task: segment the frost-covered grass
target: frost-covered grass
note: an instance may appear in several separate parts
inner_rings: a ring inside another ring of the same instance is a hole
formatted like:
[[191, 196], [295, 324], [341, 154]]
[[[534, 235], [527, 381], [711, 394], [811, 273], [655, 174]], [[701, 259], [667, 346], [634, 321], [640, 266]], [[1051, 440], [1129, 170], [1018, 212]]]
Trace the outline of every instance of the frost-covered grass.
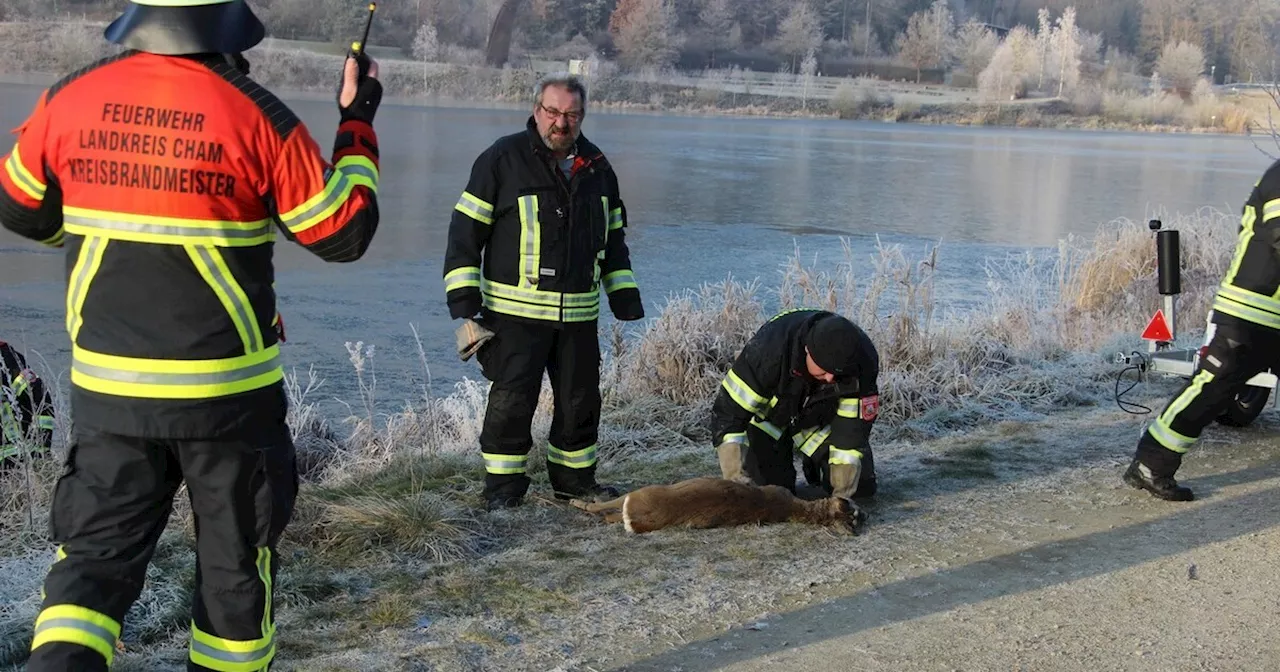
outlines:
[[[424, 394], [390, 410], [376, 397], [375, 348], [361, 343], [347, 346], [362, 391], [347, 418], [325, 417], [311, 401], [318, 381], [308, 373], [290, 376], [291, 419], [304, 479], [296, 513], [279, 551], [284, 565], [278, 584], [283, 659], [325, 661], [305, 669], [391, 669], [385, 650], [456, 669], [473, 669], [495, 651], [530, 650], [545, 660], [565, 659], [603, 625], [590, 622], [604, 613], [666, 615], [654, 621], [636, 621], [630, 633], [675, 641], [682, 625], [768, 607], [768, 594], [723, 593], [736, 579], [782, 590], [791, 584], [772, 579], [797, 548], [829, 539], [829, 532], [796, 527], [664, 534], [631, 541], [548, 498], [541, 450], [550, 426], [550, 389], [545, 385], [534, 424], [531, 499], [523, 509], [486, 513], [480, 499], [483, 473], [477, 443], [487, 395], [484, 381], [464, 379], [447, 395]], [[879, 506], [1020, 479], [1131, 446], [1071, 447], [1038, 435], [1068, 418], [1107, 417], [1116, 369], [1106, 357], [1136, 345], [1136, 335], [1160, 301], [1155, 287], [1154, 242], [1144, 222], [1117, 221], [1102, 228], [1092, 241], [1065, 239], [1058, 249], [987, 262], [988, 293], [977, 309], [958, 314], [942, 310], [935, 297], [938, 267], [946, 262], [945, 248], [913, 260], [899, 247], [883, 247], [867, 262], [846, 247], [843, 261], [819, 268], [792, 257], [772, 287], [730, 280], [675, 294], [636, 337], [605, 333], [600, 479], [628, 488], [719, 472], [704, 423], [716, 387], [737, 352], [760, 324], [779, 310], [805, 306], [839, 310], [869, 331], [880, 350], [882, 411], [872, 439], [888, 489]], [[20, 664], [29, 645], [42, 574], [54, 556], [46, 531], [48, 500], [58, 466], [46, 460], [0, 484], [0, 663]], [[119, 669], [178, 669], [185, 653], [185, 615], [194, 560], [189, 507], [179, 505], [166, 531], [143, 597], [127, 618]], [[1193, 340], [1234, 243], [1234, 215], [1205, 210], [1163, 220], [1181, 231], [1184, 258], [1181, 339]], [[66, 445], [68, 413], [61, 407], [57, 453]], [[1102, 431], [1085, 421], [1071, 441]], [[49, 375], [63, 404], [66, 376]], [[879, 525], [911, 517], [899, 511]], [[34, 354], [41, 373], [52, 368]]]

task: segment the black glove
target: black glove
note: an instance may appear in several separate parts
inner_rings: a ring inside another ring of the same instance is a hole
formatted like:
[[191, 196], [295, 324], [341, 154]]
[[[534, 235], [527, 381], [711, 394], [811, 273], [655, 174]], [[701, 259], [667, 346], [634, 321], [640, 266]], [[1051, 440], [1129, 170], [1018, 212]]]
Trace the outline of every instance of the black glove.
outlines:
[[[350, 106], [343, 108], [339, 102], [340, 116], [340, 121], [359, 120], [372, 124], [382, 97], [382, 86], [379, 80], [367, 76], [369, 66], [367, 56], [361, 52], [354, 55], [359, 69], [357, 92]], [[340, 100], [342, 85], [339, 85], [339, 101]]]

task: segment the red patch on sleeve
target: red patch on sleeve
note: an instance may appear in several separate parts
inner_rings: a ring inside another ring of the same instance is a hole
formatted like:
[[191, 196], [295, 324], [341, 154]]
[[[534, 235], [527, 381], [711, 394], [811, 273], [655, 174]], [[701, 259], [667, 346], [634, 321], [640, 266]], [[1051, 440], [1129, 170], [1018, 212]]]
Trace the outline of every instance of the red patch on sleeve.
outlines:
[[864, 420], [869, 421], [873, 420], [877, 417], [880, 403], [878, 395], [869, 395], [871, 396], [861, 398], [859, 405], [859, 417]]

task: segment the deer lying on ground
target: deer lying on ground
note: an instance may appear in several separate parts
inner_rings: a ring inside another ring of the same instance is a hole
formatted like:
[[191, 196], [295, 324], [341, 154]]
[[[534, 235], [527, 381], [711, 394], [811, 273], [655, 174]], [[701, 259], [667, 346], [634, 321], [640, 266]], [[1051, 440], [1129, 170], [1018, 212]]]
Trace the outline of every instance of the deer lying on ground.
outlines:
[[742, 525], [793, 522], [836, 527], [855, 535], [866, 518], [865, 512], [848, 500], [833, 497], [812, 501], [798, 499], [785, 488], [776, 485], [756, 486], [718, 478], [698, 477], [670, 485], [649, 485], [612, 500], [592, 504], [578, 499], [570, 500], [572, 505], [593, 514], [602, 514], [605, 523], [621, 522], [628, 532], [640, 534], [677, 526], [701, 529]]

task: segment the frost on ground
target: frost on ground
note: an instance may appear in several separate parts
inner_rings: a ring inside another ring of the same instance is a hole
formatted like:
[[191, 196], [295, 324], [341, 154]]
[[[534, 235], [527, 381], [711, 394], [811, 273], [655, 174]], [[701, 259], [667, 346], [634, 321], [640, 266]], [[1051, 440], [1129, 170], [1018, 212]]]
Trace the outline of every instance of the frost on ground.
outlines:
[[[1090, 248], [1067, 240], [1055, 254], [1012, 257], [989, 267], [992, 291], [987, 305], [970, 315], [937, 317], [932, 292], [938, 252], [911, 263], [898, 248], [883, 248], [867, 277], [857, 277], [858, 259], [821, 272], [792, 262], [777, 290], [762, 297], [758, 286], [729, 282], [674, 297], [638, 339], [615, 336], [605, 366], [600, 478], [628, 489], [719, 472], [703, 426], [713, 390], [740, 347], [765, 318], [783, 308], [814, 305], [839, 310], [865, 326], [881, 348], [883, 413], [872, 436], [882, 486], [864, 534], [853, 538], [824, 529], [791, 525], [631, 535], [549, 498], [540, 451], [532, 452], [533, 491], [524, 508], [488, 513], [480, 506], [481, 470], [476, 445], [486, 388], [465, 380], [450, 397], [427, 396], [386, 415], [373, 398], [372, 349], [357, 343], [348, 348], [363, 391], [344, 433], [306, 402], [307, 385], [292, 377], [293, 425], [306, 478], [294, 519], [280, 548], [278, 670], [601, 670], [657, 655], [667, 669], [695, 668], [720, 645], [697, 642], [726, 632], [791, 633], [788, 617], [822, 601], [863, 594], [887, 614], [933, 614], [917, 605], [937, 601], [946, 608], [948, 586], [923, 580], [1063, 534], [1099, 511], [1156, 510], [1118, 480], [1146, 418], [1116, 409], [1111, 352], [1131, 348], [1157, 300], [1150, 233], [1124, 220], [1101, 232]], [[0, 592], [0, 665], [22, 663], [38, 604], [39, 580], [54, 550], [42, 531], [55, 467], [38, 464], [25, 484], [1, 491], [5, 586]], [[179, 506], [164, 537], [142, 598], [127, 619], [117, 670], [183, 669], [186, 617], [193, 559], [188, 510]], [[1231, 248], [1229, 215], [1209, 211], [1170, 219], [1185, 240], [1183, 315], [1203, 315]], [[1271, 428], [1265, 424], [1243, 429], [1214, 428], [1191, 461], [1212, 459], [1223, 441], [1252, 440]], [[1156, 378], [1135, 392], [1148, 407], [1159, 408], [1178, 382]], [[533, 433], [546, 437], [551, 397], [545, 388]], [[965, 580], [998, 587], [1003, 577], [995, 570]]]

